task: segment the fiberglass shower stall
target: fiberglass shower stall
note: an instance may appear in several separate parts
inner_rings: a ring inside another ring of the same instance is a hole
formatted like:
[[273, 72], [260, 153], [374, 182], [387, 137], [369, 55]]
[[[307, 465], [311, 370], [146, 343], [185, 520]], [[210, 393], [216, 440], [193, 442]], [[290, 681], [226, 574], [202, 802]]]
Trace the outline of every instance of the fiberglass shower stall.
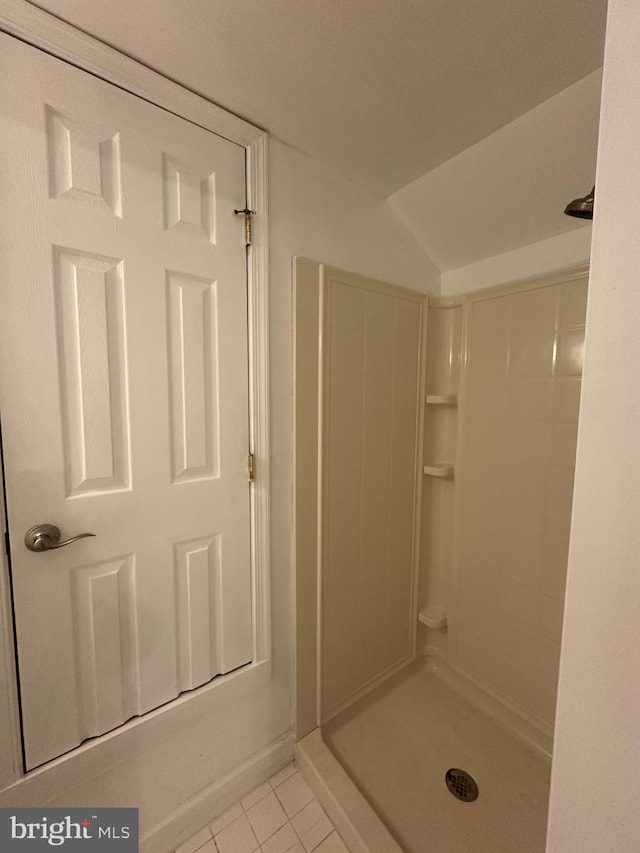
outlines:
[[[523, 827], [522, 850], [543, 850], [572, 495], [586, 306], [586, 267], [447, 299], [429, 297], [298, 259], [296, 263], [296, 485], [298, 572], [298, 737], [320, 725], [336, 756], [405, 850], [420, 851], [421, 820], [461, 827], [495, 805], [504, 778], [513, 793], [510, 818]], [[481, 795], [473, 806], [454, 802], [444, 785], [445, 772], [463, 760], [475, 771]], [[403, 736], [415, 738], [406, 756], [422, 754], [420, 773], [408, 770], [390, 787], [388, 766], [402, 761]], [[502, 831], [498, 813], [484, 816], [498, 828], [484, 840], [496, 850], [510, 849], [508, 820]], [[417, 796], [413, 813], [407, 804], [423, 788], [433, 804], [446, 797], [432, 815]], [[494, 743], [494, 760], [482, 758], [482, 741]], [[397, 736], [395, 751], [385, 755], [385, 742]], [[376, 783], [375, 763], [387, 763]], [[309, 340], [318, 340], [318, 351], [310, 355]]]

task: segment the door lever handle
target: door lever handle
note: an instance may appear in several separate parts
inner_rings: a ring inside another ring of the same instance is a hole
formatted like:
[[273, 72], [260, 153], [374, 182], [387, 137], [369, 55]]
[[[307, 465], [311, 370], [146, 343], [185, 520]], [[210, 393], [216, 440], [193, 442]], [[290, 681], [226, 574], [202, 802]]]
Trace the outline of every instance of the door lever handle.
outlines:
[[27, 531], [24, 538], [24, 543], [28, 549], [35, 552], [39, 552], [57, 549], [84, 538], [96, 536], [92, 533], [83, 533], [60, 542], [60, 529], [56, 526], [44, 523], [34, 526]]

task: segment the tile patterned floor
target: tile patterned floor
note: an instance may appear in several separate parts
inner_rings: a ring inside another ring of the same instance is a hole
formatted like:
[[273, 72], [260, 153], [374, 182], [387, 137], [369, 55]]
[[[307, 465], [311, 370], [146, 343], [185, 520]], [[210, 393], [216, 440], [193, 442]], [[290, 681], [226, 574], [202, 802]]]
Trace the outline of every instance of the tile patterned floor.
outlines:
[[346, 846], [331, 823], [294, 764], [290, 764], [178, 848], [176, 853], [251, 853], [258, 851], [265, 853], [348, 853]]

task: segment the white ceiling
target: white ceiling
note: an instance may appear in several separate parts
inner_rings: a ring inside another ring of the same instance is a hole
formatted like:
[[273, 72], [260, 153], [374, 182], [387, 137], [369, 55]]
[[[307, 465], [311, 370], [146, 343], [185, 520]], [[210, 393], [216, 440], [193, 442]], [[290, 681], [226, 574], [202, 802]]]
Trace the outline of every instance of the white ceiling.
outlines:
[[584, 220], [567, 217], [563, 212], [568, 201], [589, 192], [595, 178], [602, 73], [597, 70], [392, 195], [389, 200], [401, 219], [441, 271], [448, 271], [585, 225]]
[[272, 135], [337, 168], [340, 172], [384, 197], [463, 151], [601, 65], [606, 0], [39, 0], [39, 5], [269, 131]]

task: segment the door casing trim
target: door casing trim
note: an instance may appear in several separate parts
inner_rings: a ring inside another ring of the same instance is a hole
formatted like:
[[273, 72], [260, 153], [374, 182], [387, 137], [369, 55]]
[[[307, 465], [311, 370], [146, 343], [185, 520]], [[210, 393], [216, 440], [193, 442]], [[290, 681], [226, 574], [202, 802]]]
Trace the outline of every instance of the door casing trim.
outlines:
[[[24, 0], [0, 0], [0, 30], [207, 130], [238, 144], [246, 150], [247, 207], [254, 211], [252, 243], [247, 255], [250, 425], [249, 429], [251, 448], [256, 460], [256, 476], [250, 489], [254, 656], [248, 672], [267, 663], [271, 656], [270, 591], [269, 352], [268, 245], [268, 138], [265, 132], [135, 60]], [[0, 756], [0, 791], [25, 776], [23, 765], [8, 559], [3, 546], [0, 550], [0, 736], [6, 745]], [[0, 529], [5, 534], [2, 473], [0, 469]], [[215, 681], [198, 692], [217, 689]], [[91, 745], [101, 742], [99, 737]]]

